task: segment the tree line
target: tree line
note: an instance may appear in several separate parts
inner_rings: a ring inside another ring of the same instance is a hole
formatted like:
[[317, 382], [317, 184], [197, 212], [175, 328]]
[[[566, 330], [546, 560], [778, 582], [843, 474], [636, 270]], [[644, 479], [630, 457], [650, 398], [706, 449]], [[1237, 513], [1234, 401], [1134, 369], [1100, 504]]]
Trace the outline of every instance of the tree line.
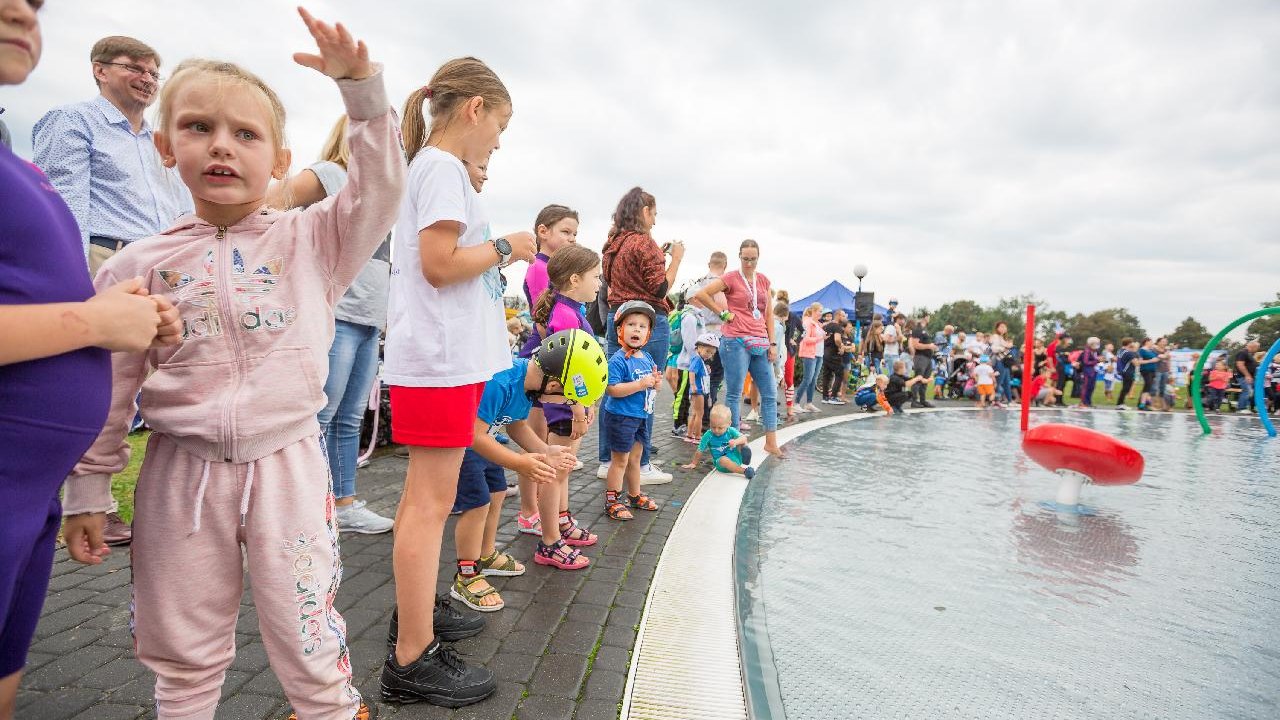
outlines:
[[[1024, 312], [1028, 303], [1036, 306], [1037, 333], [1043, 338], [1060, 329], [1076, 338], [1078, 343], [1088, 336], [1096, 336], [1104, 342], [1118, 343], [1124, 337], [1140, 338], [1159, 335], [1148, 332], [1133, 312], [1123, 307], [1102, 309], [1088, 314], [1067, 312], [1055, 308], [1044, 300], [1033, 295], [1020, 295], [1001, 299], [995, 305], [986, 306], [971, 300], [958, 300], [944, 304], [936, 309], [913, 308], [913, 318], [927, 312], [931, 317], [930, 327], [935, 331], [948, 324], [969, 334], [979, 331], [990, 332], [998, 321], [1008, 322], [1010, 333], [1018, 343], [1023, 342]], [[1172, 332], [1164, 333], [1173, 347], [1203, 348], [1212, 338], [1213, 332], [1191, 316], [1187, 316]], [[1280, 314], [1253, 320], [1246, 328], [1247, 339], [1258, 339], [1264, 351], [1280, 337]], [[1274, 299], [1260, 303], [1260, 307], [1280, 307], [1280, 291]], [[1233, 343], [1226, 341], [1223, 346], [1234, 347]]]

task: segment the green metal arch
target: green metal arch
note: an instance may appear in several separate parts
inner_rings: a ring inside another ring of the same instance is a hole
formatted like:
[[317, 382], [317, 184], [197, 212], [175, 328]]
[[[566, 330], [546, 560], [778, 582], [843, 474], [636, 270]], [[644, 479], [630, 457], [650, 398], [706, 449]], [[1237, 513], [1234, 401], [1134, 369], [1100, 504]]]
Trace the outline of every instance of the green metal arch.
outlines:
[[1213, 337], [1202, 353], [1193, 371], [1191, 388], [1192, 398], [1197, 419], [1205, 436], [1212, 433], [1204, 413], [1203, 402], [1201, 395], [1202, 375], [1204, 366], [1210, 354], [1230, 331], [1245, 323], [1264, 316], [1280, 314], [1280, 307], [1268, 307], [1248, 313], [1229, 324]]

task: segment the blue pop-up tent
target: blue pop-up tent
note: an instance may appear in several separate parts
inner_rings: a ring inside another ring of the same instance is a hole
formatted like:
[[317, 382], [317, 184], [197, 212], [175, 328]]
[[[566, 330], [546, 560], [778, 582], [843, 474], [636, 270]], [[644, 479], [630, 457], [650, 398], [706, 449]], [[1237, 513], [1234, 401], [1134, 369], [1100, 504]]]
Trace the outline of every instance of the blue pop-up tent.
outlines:
[[[851, 320], [855, 315], [855, 293], [837, 280], [834, 280], [827, 285], [809, 296], [796, 300], [791, 303], [793, 314], [799, 314], [812, 303], [817, 302], [821, 304], [824, 309], [844, 309]], [[874, 310], [875, 314], [883, 317], [887, 312], [887, 308], [874, 303]]]

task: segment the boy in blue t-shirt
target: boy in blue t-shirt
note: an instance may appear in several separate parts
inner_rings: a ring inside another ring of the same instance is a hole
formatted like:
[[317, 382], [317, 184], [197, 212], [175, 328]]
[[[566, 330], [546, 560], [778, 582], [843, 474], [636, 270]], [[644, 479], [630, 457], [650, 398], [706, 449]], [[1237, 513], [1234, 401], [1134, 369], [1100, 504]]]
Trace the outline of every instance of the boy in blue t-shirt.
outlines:
[[687, 433], [683, 439], [687, 442], [698, 443], [702, 434], [703, 420], [710, 396], [710, 376], [707, 364], [717, 353], [719, 346], [719, 337], [713, 333], [703, 333], [696, 341], [694, 354], [690, 361], [689, 370], [689, 390], [691, 399]]
[[[514, 358], [512, 367], [496, 374], [486, 383], [475, 420], [472, 446], [464, 452], [453, 511], [460, 514], [455, 529], [458, 570], [449, 594], [476, 611], [493, 612], [505, 606], [497, 591], [484, 580], [484, 576], [519, 576], [527, 569], [510, 555], [496, 550], [496, 533], [507, 488], [505, 468], [544, 484], [556, 481], [557, 469], [571, 469], [577, 460], [567, 449], [546, 444], [526, 423], [534, 399], [546, 404], [573, 402], [590, 405], [602, 395], [606, 380], [602, 370], [589, 371], [603, 364], [603, 352], [593, 337], [579, 329], [559, 332], [546, 339], [532, 358]], [[535, 562], [569, 570], [588, 567], [590, 561], [561, 540], [549, 546], [539, 541], [534, 558]], [[503, 446], [494, 436], [505, 424], [509, 438], [527, 452], [522, 455]], [[578, 353], [565, 352], [564, 347], [574, 347]], [[560, 343], [562, 337], [572, 342]]]
[[700, 461], [702, 453], [709, 452], [716, 470], [727, 473], [741, 473], [751, 480], [755, 474], [754, 468], [750, 467], [751, 451], [747, 445], [749, 441], [735, 428], [731, 427], [732, 417], [730, 409], [724, 405], [715, 405], [710, 412], [710, 429], [704, 433], [690, 463], [681, 467], [685, 469], [695, 469]]
[[[657, 511], [658, 505], [640, 490], [640, 466], [643, 449], [648, 442], [647, 422], [653, 411], [657, 388], [663, 377], [660, 369], [643, 349], [649, 340], [656, 315], [651, 306], [641, 301], [627, 301], [615, 313], [615, 323], [621, 348], [608, 360], [608, 385], [602, 411], [602, 432], [606, 432], [606, 444], [612, 456], [606, 480], [605, 506], [607, 515], [614, 520], [629, 520], [634, 517], [628, 508]], [[627, 485], [627, 496], [624, 503], [621, 496], [624, 477]]]

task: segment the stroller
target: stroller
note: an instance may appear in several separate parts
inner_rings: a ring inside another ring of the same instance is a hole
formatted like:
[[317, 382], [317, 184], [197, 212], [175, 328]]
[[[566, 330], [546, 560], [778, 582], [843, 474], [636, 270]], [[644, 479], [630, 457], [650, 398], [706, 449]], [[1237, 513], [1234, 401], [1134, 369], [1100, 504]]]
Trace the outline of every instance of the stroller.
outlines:
[[947, 375], [947, 381], [945, 387], [945, 395], [947, 399], [959, 399], [965, 397], [965, 389], [970, 379], [970, 361], [964, 356], [950, 358], [950, 365]]

